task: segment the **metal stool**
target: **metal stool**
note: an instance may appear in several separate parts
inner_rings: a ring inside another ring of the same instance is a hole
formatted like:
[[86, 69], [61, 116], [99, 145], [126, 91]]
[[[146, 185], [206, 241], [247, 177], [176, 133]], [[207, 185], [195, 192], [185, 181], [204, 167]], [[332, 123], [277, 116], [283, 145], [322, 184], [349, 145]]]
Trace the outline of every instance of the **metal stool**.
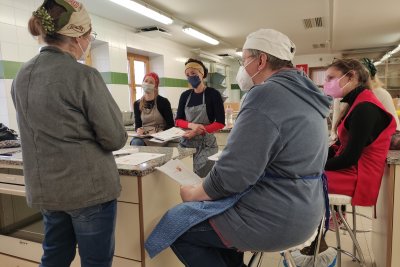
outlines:
[[[336, 232], [336, 239], [337, 243], [335, 249], [339, 252], [338, 255], [337, 266], [341, 267], [341, 253], [343, 253], [351, 257], [352, 257], [353, 261], [357, 261], [362, 267], [366, 266], [365, 259], [359, 244], [356, 237], [357, 232], [356, 223], [356, 216], [357, 214], [353, 205], [353, 209], [352, 215], [353, 219], [353, 230], [349, 225], [346, 219], [344, 218], [343, 213], [339, 207], [338, 211], [339, 217], [342, 222], [343, 222], [344, 228], [340, 228], [337, 220], [336, 213], [337, 213], [334, 208], [334, 205], [340, 206], [341, 205], [351, 205], [352, 197], [344, 195], [334, 194], [329, 194], [329, 199], [331, 214], [334, 224]], [[349, 234], [353, 242], [353, 252], [352, 254], [342, 249], [341, 250], [340, 233], [339, 233], [340, 229], [346, 230]], [[356, 257], [358, 253], [358, 258]]]
[[[285, 250], [281, 252], [281, 253], [286, 261], [288, 267], [297, 267], [292, 256], [291, 252], [295, 250], [300, 250], [305, 247], [310, 246], [311, 244], [315, 239], [318, 234], [318, 240], [317, 245], [315, 249], [316, 252], [319, 251], [320, 242], [319, 241], [321, 238], [323, 230], [319, 231], [318, 232], [318, 227], [317, 229], [310, 238], [303, 243]], [[264, 252], [254, 252], [248, 264], [248, 267], [260, 267], [262, 263], [263, 255], [264, 257]], [[318, 253], [314, 253], [314, 267], [318, 267], [316, 265], [316, 259], [318, 255]], [[324, 225], [324, 220], [323, 218], [320, 225]]]

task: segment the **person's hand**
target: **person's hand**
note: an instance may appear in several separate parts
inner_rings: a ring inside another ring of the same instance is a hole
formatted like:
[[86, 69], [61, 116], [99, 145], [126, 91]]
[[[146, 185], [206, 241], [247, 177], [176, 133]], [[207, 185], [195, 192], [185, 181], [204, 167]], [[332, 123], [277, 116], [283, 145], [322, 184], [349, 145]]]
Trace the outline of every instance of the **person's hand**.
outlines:
[[207, 130], [205, 128], [204, 125], [195, 123], [189, 123], [188, 127], [193, 130], [198, 134], [201, 134]]
[[180, 194], [183, 201], [185, 202], [194, 201], [198, 201], [211, 200], [211, 199], [206, 193], [203, 188], [202, 184], [200, 183], [201, 184], [191, 185], [181, 186], [180, 190]]
[[143, 135], [144, 133], [144, 131], [142, 127], [141, 127], [136, 130], [136, 131], [138, 135]]
[[338, 139], [338, 137], [335, 131], [331, 131], [329, 138], [329, 146], [333, 145]]
[[194, 185], [187, 185], [185, 186], [181, 186], [180, 189], [180, 193], [182, 201], [186, 202], [191, 201], [193, 201], [193, 191], [195, 187]]
[[198, 135], [195, 130], [189, 130], [185, 132], [182, 136], [183, 138], [188, 139], [189, 139], [189, 140]]

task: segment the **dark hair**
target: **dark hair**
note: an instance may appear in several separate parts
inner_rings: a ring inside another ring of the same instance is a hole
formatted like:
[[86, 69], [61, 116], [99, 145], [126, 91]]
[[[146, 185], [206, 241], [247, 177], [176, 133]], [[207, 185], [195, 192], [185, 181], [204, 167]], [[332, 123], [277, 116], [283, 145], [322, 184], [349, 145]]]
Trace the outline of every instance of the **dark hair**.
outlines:
[[[37, 16], [32, 15], [28, 23], [28, 28], [30, 33], [34, 36], [41, 36], [47, 44], [57, 44], [62, 43], [68, 41], [70, 37], [56, 33], [56, 32], [52, 33], [48, 33], [44, 28], [42, 23], [42, 19]], [[47, 12], [50, 16], [56, 26], [59, 20], [62, 15], [68, 11], [62, 6], [58, 4], [52, 0], [46, 1], [43, 7]]]
[[190, 58], [185, 62], [185, 65], [192, 62], [197, 63], [201, 65], [204, 71], [204, 77], [202, 78], [206, 78], [208, 73], [208, 69], [205, 66], [202, 61], [196, 59]]
[[372, 61], [368, 58], [362, 58], [360, 61], [367, 69], [368, 70], [370, 74], [372, 79], [374, 79], [375, 76], [377, 72], [377, 70], [375, 66]]
[[369, 89], [371, 89], [370, 79], [370, 75], [366, 68], [357, 60], [353, 59], [337, 59], [327, 67], [333, 67], [340, 71], [345, 75], [350, 77], [353, 75], [350, 71], [354, 71], [358, 76], [359, 85]]
[[251, 55], [251, 56], [256, 57], [260, 56], [262, 54], [266, 54], [268, 59], [269, 67], [272, 70], [278, 70], [286, 67], [293, 68], [293, 65], [291, 61], [283, 60], [278, 58], [274, 56], [259, 50], [255, 49], [248, 49], [248, 50]]

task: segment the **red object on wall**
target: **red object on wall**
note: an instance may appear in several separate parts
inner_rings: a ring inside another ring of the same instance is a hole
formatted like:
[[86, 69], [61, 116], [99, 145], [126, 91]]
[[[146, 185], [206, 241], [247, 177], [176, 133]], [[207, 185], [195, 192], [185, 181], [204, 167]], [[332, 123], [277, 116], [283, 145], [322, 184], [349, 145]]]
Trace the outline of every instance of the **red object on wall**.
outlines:
[[304, 71], [305, 74], [308, 75], [308, 64], [297, 64], [296, 67], [297, 68]]

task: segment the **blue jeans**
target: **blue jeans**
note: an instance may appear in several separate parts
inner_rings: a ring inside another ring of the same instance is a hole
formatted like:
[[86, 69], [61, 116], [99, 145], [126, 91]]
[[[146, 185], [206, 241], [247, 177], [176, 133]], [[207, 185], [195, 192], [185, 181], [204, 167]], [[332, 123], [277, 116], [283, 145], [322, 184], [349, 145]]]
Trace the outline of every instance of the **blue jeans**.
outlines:
[[68, 211], [58, 211], [42, 210], [43, 219], [45, 228], [45, 235], [43, 243], [44, 253], [42, 257], [40, 267], [69, 267], [75, 256], [76, 252], [76, 244], [78, 246], [82, 267], [111, 267], [114, 252], [115, 240], [115, 226], [117, 206], [117, 201], [113, 200], [108, 202], [84, 208]]
[[182, 263], [187, 267], [244, 267], [243, 258], [243, 252], [239, 252], [234, 248], [228, 248], [223, 244], [218, 235], [211, 226], [207, 220], [193, 227], [177, 239], [171, 246], [171, 248]]
[[143, 139], [141, 138], [139, 138], [133, 137], [130, 143], [131, 146], [146, 146], [146, 145]]

